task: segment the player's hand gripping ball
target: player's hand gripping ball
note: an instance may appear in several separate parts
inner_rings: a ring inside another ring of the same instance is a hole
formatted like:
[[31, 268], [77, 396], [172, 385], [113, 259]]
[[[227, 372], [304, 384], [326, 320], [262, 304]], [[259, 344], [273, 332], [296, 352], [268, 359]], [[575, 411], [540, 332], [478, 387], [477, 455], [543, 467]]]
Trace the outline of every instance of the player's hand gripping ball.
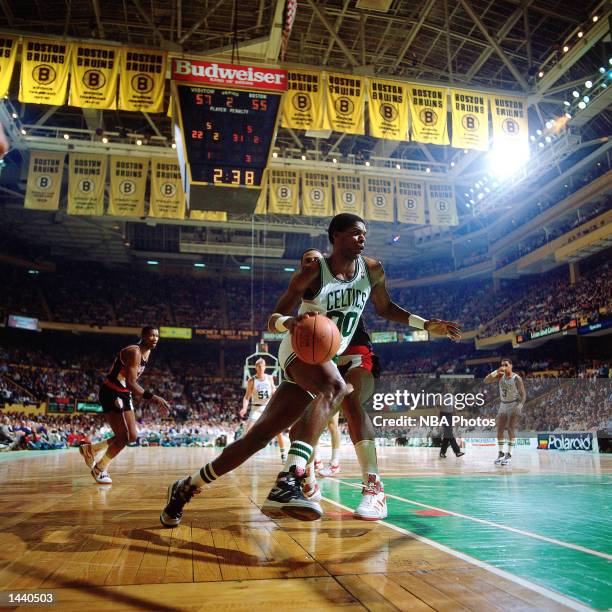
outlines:
[[300, 360], [309, 364], [320, 364], [330, 360], [336, 355], [341, 343], [340, 333], [334, 322], [329, 318], [320, 314], [309, 315], [297, 321], [292, 332], [292, 349]]

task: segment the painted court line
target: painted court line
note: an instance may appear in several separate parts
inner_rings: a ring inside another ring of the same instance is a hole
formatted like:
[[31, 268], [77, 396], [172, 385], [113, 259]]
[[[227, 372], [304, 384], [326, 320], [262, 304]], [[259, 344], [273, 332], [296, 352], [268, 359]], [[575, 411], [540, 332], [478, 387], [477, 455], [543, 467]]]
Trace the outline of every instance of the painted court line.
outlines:
[[[551, 538], [527, 531], [463, 514], [442, 508], [407, 499], [391, 494], [386, 493], [387, 497], [406, 503], [441, 512], [454, 516], [521, 535], [581, 552], [608, 560], [612, 560], [612, 555], [574, 544]], [[361, 489], [362, 485], [358, 485], [334, 478], [328, 479], [354, 488]]]
[[[450, 555], [465, 561], [514, 583], [529, 589], [542, 595], [557, 603], [564, 605], [571, 609], [581, 612], [588, 612], [594, 609], [581, 603], [573, 599], [548, 589], [530, 581], [505, 571], [464, 553], [455, 550], [437, 542], [385, 521], [377, 521], [377, 524], [382, 525], [403, 534], [411, 537]], [[352, 513], [352, 509], [337, 502], [324, 497], [323, 500], [329, 503]]]

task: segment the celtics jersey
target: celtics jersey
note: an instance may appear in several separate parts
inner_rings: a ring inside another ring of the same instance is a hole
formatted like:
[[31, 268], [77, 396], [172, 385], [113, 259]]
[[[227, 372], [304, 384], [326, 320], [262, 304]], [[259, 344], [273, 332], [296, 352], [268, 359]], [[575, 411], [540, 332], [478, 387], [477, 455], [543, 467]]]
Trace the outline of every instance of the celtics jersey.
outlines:
[[342, 280], [335, 277], [331, 271], [327, 259], [319, 260], [321, 272], [321, 283], [319, 291], [313, 297], [303, 298], [298, 313], [302, 314], [308, 312], [316, 312], [327, 316], [335, 322], [340, 332], [341, 342], [337, 355], [341, 354], [346, 350], [350, 343], [371, 291], [371, 284], [366, 262], [360, 255], [356, 261], [354, 276], [348, 280]]
[[253, 377], [254, 384], [252, 397], [251, 400], [252, 405], [257, 406], [266, 406], [272, 396], [272, 387], [269, 376], [265, 374], [265, 378], [261, 380], [256, 377]]
[[501, 376], [499, 380], [500, 399], [502, 403], [513, 403], [520, 400], [520, 393], [517, 382], [518, 378], [517, 373], [512, 373], [511, 377], [506, 377], [506, 375]]

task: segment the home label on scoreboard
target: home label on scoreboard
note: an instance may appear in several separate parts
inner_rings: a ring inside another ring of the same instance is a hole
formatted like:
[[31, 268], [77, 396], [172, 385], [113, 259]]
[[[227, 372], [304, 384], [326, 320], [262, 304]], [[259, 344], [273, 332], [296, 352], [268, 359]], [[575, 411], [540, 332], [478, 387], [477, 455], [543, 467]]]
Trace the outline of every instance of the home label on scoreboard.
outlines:
[[[282, 92], [277, 90], [284, 88], [284, 71], [261, 69], [243, 66], [221, 65], [183, 60], [175, 63], [173, 71], [174, 129], [180, 166], [190, 209], [245, 213], [252, 213], [256, 206], [275, 133]], [[246, 82], [235, 75], [250, 77]]]

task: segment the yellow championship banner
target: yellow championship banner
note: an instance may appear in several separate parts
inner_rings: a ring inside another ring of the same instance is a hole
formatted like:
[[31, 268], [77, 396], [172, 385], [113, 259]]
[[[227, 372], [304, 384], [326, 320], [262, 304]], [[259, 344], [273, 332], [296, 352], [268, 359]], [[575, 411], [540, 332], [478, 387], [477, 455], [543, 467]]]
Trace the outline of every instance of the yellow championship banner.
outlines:
[[26, 193], [24, 203], [25, 208], [41, 210], [58, 210], [64, 163], [65, 153], [47, 151], [41, 152], [31, 151], [30, 156]]
[[302, 214], [310, 216], [327, 217], [332, 215], [332, 199], [331, 178], [330, 174], [310, 171], [304, 171], [302, 174]]
[[70, 46], [67, 42], [38, 39], [24, 39], [22, 43], [21, 75], [19, 95], [19, 101], [28, 103], [43, 104], [61, 106], [65, 103], [68, 81], [70, 52]]
[[17, 54], [18, 39], [11, 37], [2, 35], [0, 38], [0, 97], [7, 95], [11, 80]]
[[510, 145], [528, 150], [529, 146], [528, 129], [527, 98], [509, 97], [503, 97], [495, 95], [490, 96], [493, 131], [493, 143], [495, 147]]
[[185, 196], [182, 184], [180, 169], [177, 161], [166, 158], [151, 158], [151, 180], [149, 217], [183, 220], [185, 217]]
[[326, 95], [326, 110], [329, 128], [336, 131], [353, 134], [364, 134], [364, 95], [365, 83], [363, 78], [350, 75], [328, 73], [327, 78]]
[[123, 110], [155, 113], [162, 112], [167, 58], [166, 52], [157, 52], [149, 50], [140, 50], [125, 48], [121, 50], [120, 60], [121, 74], [119, 92], [119, 109]]
[[447, 121], [447, 89], [414, 84], [409, 84], [409, 103], [412, 127], [412, 139], [418, 142], [442, 145], [449, 145]]
[[489, 138], [488, 99], [486, 95], [475, 92], [451, 89], [452, 138], [452, 147], [485, 151], [489, 149]]
[[107, 155], [69, 154], [68, 208], [67, 213], [75, 215], [102, 215], [104, 211], [104, 191], [108, 158]]
[[267, 206], [268, 184], [268, 170], [264, 168], [261, 185], [261, 190], [253, 214], [258, 214], [263, 215], [267, 214]]
[[145, 158], [110, 156], [110, 185], [108, 215], [135, 217], [144, 217], [144, 203], [149, 159]]
[[380, 80], [368, 79], [368, 102], [369, 134], [374, 137], [395, 140], [408, 140], [408, 89], [405, 83]]
[[275, 214], [295, 215], [299, 214], [299, 175], [297, 171], [289, 170], [268, 169], [268, 214]]
[[227, 212], [221, 211], [212, 211], [190, 210], [189, 218], [192, 220], [207, 221], [218, 221], [223, 222], [227, 221]]
[[429, 222], [432, 225], [457, 225], [458, 221], [456, 208], [454, 186], [450, 184], [428, 184]]
[[421, 225], [425, 224], [425, 183], [406, 180], [397, 178], [396, 183], [397, 215], [397, 219], [399, 223], [412, 224], [417, 224]]
[[116, 92], [119, 69], [120, 48], [102, 46], [85, 43], [73, 43], [71, 54], [71, 79], [69, 104], [83, 108], [116, 109]]
[[296, 70], [288, 70], [287, 75], [287, 89], [283, 95], [281, 111], [281, 125], [286, 128], [309, 130], [318, 130], [329, 129], [325, 112], [325, 92], [323, 84], [323, 73], [319, 72]]
[[366, 220], [371, 221], [377, 221], [394, 222], [394, 182], [392, 178], [380, 176], [364, 176], [366, 200], [365, 213]]
[[353, 174], [345, 174], [339, 173], [334, 175], [335, 211], [336, 214], [345, 213], [351, 213], [363, 217], [364, 213], [363, 196], [363, 188], [361, 176]]

